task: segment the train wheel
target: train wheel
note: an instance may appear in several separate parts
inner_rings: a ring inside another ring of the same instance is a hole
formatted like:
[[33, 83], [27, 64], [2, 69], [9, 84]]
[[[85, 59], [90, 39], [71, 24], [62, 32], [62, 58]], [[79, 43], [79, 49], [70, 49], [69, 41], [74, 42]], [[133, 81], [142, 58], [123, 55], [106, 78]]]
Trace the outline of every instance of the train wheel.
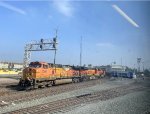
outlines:
[[81, 76], [81, 81], [85, 81], [89, 80], [87, 76], [83, 76], [82, 78]]
[[56, 80], [53, 80], [52, 82], [52, 86], [54, 86], [56, 84]]
[[75, 83], [76, 83], [80, 82], [79, 78], [72, 78], [72, 82]]
[[34, 89], [38, 89], [38, 85], [37, 84], [33, 86]]
[[93, 80], [97, 78], [95, 76], [91, 76], [90, 79]]
[[44, 88], [45, 86], [42, 82], [38, 84], [38, 88]]
[[48, 83], [47, 81], [46, 87], [51, 87], [53, 85], [53, 81], [49, 81]]
[[43, 88], [43, 86], [42, 85], [38, 85], [38, 88]]

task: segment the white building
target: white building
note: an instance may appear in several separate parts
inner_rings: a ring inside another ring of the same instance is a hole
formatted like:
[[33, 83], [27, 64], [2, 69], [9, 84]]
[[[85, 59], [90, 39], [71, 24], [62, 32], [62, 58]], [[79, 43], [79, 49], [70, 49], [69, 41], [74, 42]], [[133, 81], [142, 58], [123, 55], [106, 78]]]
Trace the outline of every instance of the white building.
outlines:
[[122, 71], [122, 72], [126, 70], [126, 66], [118, 65], [111, 65], [109, 72], [116, 71]]
[[126, 70], [126, 66], [118, 65], [114, 64], [116, 65], [112, 65], [102, 66], [95, 66], [95, 68], [99, 68], [104, 70], [108, 73], [115, 71], [119, 71], [120, 72], [121, 71], [122, 72]]
[[6, 62], [0, 62], [0, 69], [7, 69], [8, 67], [8, 63]]
[[22, 69], [23, 68], [23, 64], [17, 63], [19, 64], [15, 63], [14, 64], [14, 69]]
[[23, 64], [22, 63], [18, 63], [6, 62], [0, 62], [0, 69], [22, 69], [23, 68]]

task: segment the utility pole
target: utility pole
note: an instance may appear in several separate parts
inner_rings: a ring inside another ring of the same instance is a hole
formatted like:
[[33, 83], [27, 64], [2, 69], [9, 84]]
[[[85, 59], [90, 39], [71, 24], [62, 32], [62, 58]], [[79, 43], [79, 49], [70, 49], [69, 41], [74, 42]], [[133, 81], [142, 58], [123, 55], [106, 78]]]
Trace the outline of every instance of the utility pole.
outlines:
[[140, 68], [141, 58], [137, 58], [138, 70], [138, 72], [140, 72]]
[[134, 74], [136, 69], [135, 67], [135, 63], [134, 65]]
[[122, 63], [122, 56], [121, 59], [121, 73], [124, 69]]
[[82, 37], [81, 35], [80, 47], [80, 68], [82, 65]]
[[[56, 46], [57, 38], [57, 34], [58, 30], [56, 28], [56, 35], [54, 39], [56, 39], [54, 41], [55, 45], [54, 48]], [[56, 50], [53, 51], [55, 51], [54, 54], [54, 65], [55, 67], [56, 59]]]
[[121, 67], [122, 65], [122, 56], [121, 58]]
[[144, 64], [146, 63], [142, 62], [143, 66], [143, 73], [145, 69], [144, 66]]
[[82, 37], [81, 35], [80, 44], [80, 69], [79, 74], [81, 77], [81, 72], [82, 60]]
[[[54, 39], [53, 37], [53, 43], [54, 41], [53, 48], [56, 48], [57, 40], [57, 35], [58, 29], [56, 29], [56, 35]], [[54, 50], [54, 66], [53, 66], [55, 69], [55, 74], [56, 72], [56, 64], [55, 66], [56, 62], [56, 50]]]

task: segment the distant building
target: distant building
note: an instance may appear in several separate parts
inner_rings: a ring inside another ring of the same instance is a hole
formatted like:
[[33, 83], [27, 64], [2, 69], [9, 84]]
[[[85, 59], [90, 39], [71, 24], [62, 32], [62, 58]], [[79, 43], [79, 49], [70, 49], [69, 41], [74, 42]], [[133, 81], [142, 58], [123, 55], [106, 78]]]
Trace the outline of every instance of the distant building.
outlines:
[[94, 68], [96, 68], [104, 70], [107, 72], [109, 72], [111, 68], [111, 66], [109, 65], [105, 65], [107, 66], [101, 65], [103, 66], [94, 66]]
[[22, 63], [18, 63], [6, 62], [0, 62], [0, 69], [22, 69], [23, 68], [23, 64]]
[[95, 66], [95, 68], [98, 68], [104, 70], [108, 73], [115, 71], [120, 71], [118, 72], [122, 71], [122, 72], [126, 70], [126, 66], [118, 65], [108, 65], [104, 66]]
[[23, 68], [23, 64], [19, 63], [14, 63], [14, 69], [22, 69]]
[[7, 69], [8, 67], [8, 63], [6, 62], [0, 62], [0, 69]]
[[121, 70], [122, 72], [126, 70], [126, 66], [118, 65], [111, 65], [111, 68], [109, 72], [118, 71], [120, 72]]

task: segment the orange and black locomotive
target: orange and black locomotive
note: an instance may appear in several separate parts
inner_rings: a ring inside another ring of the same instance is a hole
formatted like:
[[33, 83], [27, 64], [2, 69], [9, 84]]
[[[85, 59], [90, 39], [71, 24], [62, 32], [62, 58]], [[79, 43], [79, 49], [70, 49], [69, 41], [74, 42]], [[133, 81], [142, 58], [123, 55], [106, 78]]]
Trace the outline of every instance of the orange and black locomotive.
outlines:
[[95, 68], [91, 69], [90, 69], [83, 67], [68, 66], [62, 65], [55, 65], [49, 64], [45, 62], [31, 62], [29, 65], [29, 67], [26, 67], [23, 71], [23, 75], [21, 79], [20, 78], [19, 86], [23, 87], [27, 87], [36, 88], [43, 86], [50, 86], [55, 85], [56, 80], [67, 79], [72, 79], [72, 82], [77, 83], [75, 82], [80, 82], [84, 80], [91, 79], [99, 78], [104, 76], [105, 75], [105, 71], [98, 69]]

